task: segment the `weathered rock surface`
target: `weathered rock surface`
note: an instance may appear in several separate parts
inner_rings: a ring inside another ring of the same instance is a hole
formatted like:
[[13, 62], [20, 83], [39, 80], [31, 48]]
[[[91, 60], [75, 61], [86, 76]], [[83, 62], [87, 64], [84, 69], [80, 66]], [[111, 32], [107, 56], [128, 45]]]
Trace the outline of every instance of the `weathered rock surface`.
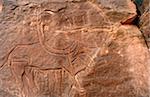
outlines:
[[0, 13], [2, 10], [2, 6], [3, 8], [2, 1], [1, 0], [0, 1]]
[[141, 14], [140, 21], [140, 29], [143, 33], [148, 46], [150, 49], [150, 1], [148, 0], [144, 0], [143, 4], [141, 6], [143, 10], [143, 13]]
[[4, 0], [2, 5], [2, 10], [0, 14], [0, 87], [0, 97], [149, 97], [149, 74], [150, 56], [143, 37], [142, 34], [137, 26], [131, 24], [137, 15], [134, 3], [130, 0], [23, 0]]

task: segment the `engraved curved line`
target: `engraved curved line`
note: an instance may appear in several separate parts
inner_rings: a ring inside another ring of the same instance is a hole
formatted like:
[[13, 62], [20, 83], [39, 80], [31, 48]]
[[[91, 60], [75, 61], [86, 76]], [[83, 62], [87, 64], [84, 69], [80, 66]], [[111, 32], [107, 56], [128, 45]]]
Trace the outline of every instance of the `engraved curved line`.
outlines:
[[43, 30], [44, 32], [43, 25], [42, 25], [39, 27], [37, 27], [42, 29], [40, 30], [38, 30], [38, 34], [40, 43], [45, 50], [46, 51], [51, 54], [53, 55], [64, 56], [71, 53], [77, 48], [78, 44], [78, 42], [74, 42], [71, 46], [70, 48], [63, 50], [58, 50], [48, 46], [49, 45], [45, 44], [45, 36]]
[[77, 76], [76, 74], [75, 79], [76, 81], [78, 86], [77, 91], [78, 89], [79, 93], [84, 93], [82, 92], [86, 93], [85, 89], [82, 87], [77, 77]]
[[86, 27], [78, 28], [80, 27], [71, 29], [62, 31], [63, 30], [56, 30], [56, 32], [64, 32], [65, 33], [67, 31], [67, 32], [71, 32], [84, 31], [104, 31], [108, 32], [112, 31], [112, 29], [102, 28], [103, 27], [94, 28], [90, 29], [92, 28], [89, 29], [88, 25], [87, 27], [85, 26]]
[[85, 67], [82, 69], [77, 71], [74, 75], [76, 75], [82, 71], [86, 70], [87, 67]]
[[[64, 66], [62, 64], [62, 67], [70, 76], [75, 86], [77, 85], [78, 88], [80, 86], [75, 78], [74, 72], [73, 74], [69, 69], [68, 69]], [[68, 55], [67, 57], [69, 65], [72, 65], [70, 61], [70, 59]]]
[[25, 89], [24, 88], [24, 82], [23, 77], [25, 74], [25, 70], [24, 70], [21, 76], [22, 85], [21, 90]]
[[97, 55], [100, 51], [100, 47], [99, 49], [98, 47], [96, 51], [94, 55], [93, 53], [93, 56], [88, 56], [90, 59], [90, 61], [88, 65], [86, 66], [91, 67], [89, 66], [93, 63], [95, 63], [94, 60], [97, 56]]
[[[45, 68], [45, 69], [38, 66], [32, 65], [31, 66], [32, 62], [31, 58], [28, 57], [28, 59], [20, 59], [14, 60], [10, 60], [10, 62], [27, 62], [27, 65], [24, 66], [24, 68], [30, 67], [36, 69], [44, 71], [53, 70], [58, 70], [63, 68], [59, 67], [61, 68], [54, 68], [48, 67], [50, 68]], [[11, 65], [11, 64], [10, 63], [10, 65]]]
[[47, 68], [42, 68], [38, 66], [32, 65], [28, 65], [24, 67], [29, 67], [39, 70], [45, 71], [54, 70], [58, 70], [62, 69], [62, 67], [58, 68], [49, 68], [51, 67]]
[[[98, 53], [99, 53], [100, 49], [101, 48], [98, 48], [93, 55], [94, 56], [88, 56], [90, 55], [83, 53], [79, 55], [86, 55], [84, 56], [88, 57], [89, 63], [88, 62], [87, 66], [90, 67], [90, 65], [94, 63], [94, 58], [96, 58]], [[70, 62], [74, 62], [77, 58], [76, 57]], [[85, 61], [84, 62], [86, 65]], [[82, 71], [82, 70], [81, 69], [81, 71]], [[79, 74], [79, 71], [78, 72]], [[76, 72], [76, 74], [77, 74], [77, 73]]]
[[[78, 42], [76, 41], [73, 42], [73, 43], [71, 44], [70, 48], [66, 48], [62, 50], [58, 50], [48, 46], [49, 46], [45, 44], [44, 40], [45, 41], [45, 35], [44, 35], [44, 25], [41, 23], [41, 26], [37, 28], [41, 28], [41, 30], [39, 31], [39, 38], [41, 38], [41, 43], [43, 43], [45, 47], [47, 47], [47, 50], [51, 48], [51, 52], [55, 53], [55, 54], [63, 54], [65, 55], [68, 54], [74, 51], [74, 49], [76, 49], [76, 46], [78, 46]], [[64, 32], [64, 31], [59, 31], [59, 33], [61, 32]], [[62, 15], [65, 16], [65, 18], [67, 18], [64, 14]], [[42, 38], [40, 37], [41, 34]], [[70, 23], [70, 21], [69, 22]], [[59, 34], [57, 33], [57, 34]], [[69, 50], [71, 50], [69, 51]], [[37, 18], [38, 18], [38, 17]], [[38, 19], [37, 19], [38, 20]], [[39, 25], [40, 25], [40, 24]], [[40, 33], [41, 32], [41, 33]], [[42, 40], [43, 40], [43, 41]], [[68, 46], [69, 47], [69, 46]], [[45, 48], [46, 49], [46, 48]], [[49, 51], [50, 51], [50, 50]]]
[[9, 57], [13, 51], [14, 51], [16, 47], [15, 47], [11, 49], [6, 56], [4, 63], [0, 66], [0, 69], [2, 69], [6, 64], [7, 66], [7, 62], [9, 62], [8, 64], [10, 64], [9, 58]]
[[[41, 24], [37, 24], [37, 28], [38, 32], [37, 30], [38, 34], [37, 32], [39, 40], [39, 41], [43, 49], [48, 53], [52, 55], [60, 56], [64, 56], [65, 55], [61, 55], [54, 52], [56, 51], [51, 49], [53, 48], [48, 48], [47, 45], [45, 47], [45, 37], [43, 32], [41, 32], [41, 28], [43, 27], [39, 26]], [[38, 20], [38, 19], [37, 18], [37, 20]], [[38, 22], [37, 21], [37, 23], [38, 23]]]
[[68, 94], [69, 96], [70, 97], [72, 89], [73, 89], [73, 85], [75, 84], [71, 84]]
[[[75, 85], [75, 87], [80, 93], [81, 91], [81, 93], [86, 91], [84, 89], [79, 82], [80, 81], [76, 78], [78, 73], [79, 73], [87, 68], [87, 67], [86, 67], [82, 69], [76, 72], [77, 73], [71, 73], [68, 69], [68, 72], [71, 76], [74, 81], [73, 81]], [[88, 65], [88, 66], [88, 68], [90, 64], [94, 63], [94, 60], [92, 60], [96, 57], [100, 50], [100, 48], [98, 48], [95, 52], [92, 57], [88, 55], [85, 56], [89, 57], [90, 61]], [[69, 56], [67, 57], [69, 65], [73, 65], [72, 64], [70, 60]], [[82, 53], [82, 55], [83, 55], [83, 54]], [[78, 90], [78, 89], [79, 89], [80, 90]]]
[[[24, 69], [22, 73], [21, 74], [21, 78], [20, 76], [21, 80], [20, 78], [21, 82], [20, 84], [21, 86], [20, 85], [21, 92], [24, 88], [24, 82], [23, 78], [25, 75], [25, 68], [22, 69]], [[8, 65], [13, 66], [11, 65], [12, 63], [13, 62], [27, 62], [28, 64], [28, 61], [22, 60], [15, 61], [9, 60], [10, 62], [10, 64]], [[11, 72], [12, 72], [14, 76], [17, 75], [13, 72], [15, 72], [14, 68], [13, 70], [11, 66], [10, 68], [11, 68]], [[15, 77], [18, 82], [19, 79], [16, 77]], [[22, 93], [24, 94], [23, 91]]]
[[[81, 93], [86, 93], [85, 89], [82, 87], [78, 79], [77, 78], [77, 74], [86, 69], [87, 67], [84, 68], [78, 71], [74, 74], [74, 79], [78, 87], [78, 88], [76, 86], [75, 88]], [[89, 61], [88, 67], [91, 67], [89, 65], [93, 63], [94, 61], [95, 56], [96, 57], [100, 50], [100, 48], [98, 48], [95, 53], [95, 55], [94, 53], [92, 57], [88, 55], [85, 56], [88, 56], [90, 59], [90, 63]], [[79, 88], [79, 91], [78, 89]]]
[[63, 13], [62, 12], [62, 16], [66, 17], [65, 18], [69, 23], [69, 24], [71, 28], [72, 24], [68, 17]]
[[[78, 90], [78, 88], [80, 89], [84, 89], [83, 88], [76, 77], [76, 73], [73, 72], [72, 74], [69, 69], [68, 72], [70, 74], [72, 78], [76, 89]], [[72, 65], [71, 61], [68, 55], [67, 57], [69, 65], [73, 66]], [[66, 69], [66, 68], [65, 67], [65, 69]], [[80, 90], [79, 89], [79, 91], [80, 91]]]
[[[52, 49], [52, 48], [48, 48], [45, 46], [45, 43], [43, 43], [45, 39], [44, 32], [43, 32], [44, 30], [43, 30], [43, 25], [41, 25], [40, 27], [38, 27], [39, 25], [37, 25], [37, 29], [40, 28], [40, 30], [38, 30], [39, 41], [45, 50], [49, 53], [49, 54], [58, 55], [58, 56], [64, 56], [65, 54], [68, 54], [66, 52], [63, 51], [60, 54], [58, 52], [60, 52], [60, 50], [57, 51], [58, 50]], [[76, 80], [74, 75], [72, 75], [71, 71], [67, 69], [65, 66], [62, 65], [62, 67], [65, 71], [67, 71], [67, 73], [73, 78], [71, 78], [73, 80], [74, 84], [78, 85], [80, 87], [80, 85], [77, 80]], [[70, 63], [70, 60], [68, 61], [69, 62], [69, 65], [73, 65]], [[75, 49], [77, 46], [75, 46]], [[72, 51], [74, 51], [74, 49]], [[54, 53], [57, 52], [57, 53]], [[38, 20], [38, 19], [37, 19]], [[57, 54], [58, 53], [58, 54]]]
[[[72, 50], [73, 52], [76, 47], [77, 47], [77, 43], [79, 42], [73, 42], [72, 44], [62, 49], [55, 49], [62, 52], [63, 55], [66, 50], [66, 54], [68, 54], [72, 52]], [[53, 49], [54, 49], [54, 48], [53, 47]], [[70, 51], [69, 52], [69, 50], [70, 50]], [[68, 52], [67, 53], [67, 51], [68, 51]], [[60, 53], [60, 52], [59, 51], [59, 53]]]
[[[45, 43], [43, 40], [43, 45], [44, 43], [46, 47], [47, 46], [47, 48], [51, 48], [51, 52], [52, 51], [58, 54], [62, 54], [65, 55], [71, 53], [75, 50], [78, 45], [78, 42], [76, 41], [71, 44], [71, 46], [63, 50], [59, 50], [52, 48], [47, 45]], [[42, 36], [45, 37], [44, 32], [40, 33], [44, 35]], [[41, 24], [42, 28], [44, 27], [42, 26]], [[44, 29], [41, 30], [44, 31]]]
[[90, 63], [86, 64], [87, 62], [85, 61], [82, 63], [87, 65], [87, 68], [86, 66], [83, 68], [74, 73], [74, 75], [76, 75], [81, 72], [85, 70], [89, 67], [92, 67], [91, 64], [94, 64], [94, 61], [92, 57], [88, 55], [85, 56], [89, 58], [89, 60], [88, 58], [89, 62]]
[[9, 54], [6, 54], [4, 62], [0, 67], [0, 71], [6, 64], [7, 66], [7, 61], [9, 65], [10, 64], [9, 61], [9, 57], [14, 50], [18, 47], [20, 46], [24, 46], [36, 44], [39, 42], [33, 42], [35, 43], [25, 44], [18, 44], [11, 49], [8, 53]]
[[[70, 39], [68, 39], [70, 38], [66, 35], [64, 35], [68, 38], [66, 39], [70, 40], [71, 44], [70, 42], [71, 45], [69, 45], [63, 48], [59, 49], [56, 50], [58, 50], [65, 51], [63, 50], [68, 50], [68, 51], [72, 49], [72, 48], [76, 48], [73, 46], [77, 46], [77, 41], [76, 43], [73, 39], [73, 41]], [[54, 49], [55, 49], [55, 48], [54, 47]]]
[[71, 70], [69, 70], [64, 66], [61, 67], [69, 74], [74, 85], [73, 86], [77, 87], [75, 88], [79, 87], [80, 87], [80, 86], [78, 82], [75, 78], [75, 74], [74, 76], [70, 71]]

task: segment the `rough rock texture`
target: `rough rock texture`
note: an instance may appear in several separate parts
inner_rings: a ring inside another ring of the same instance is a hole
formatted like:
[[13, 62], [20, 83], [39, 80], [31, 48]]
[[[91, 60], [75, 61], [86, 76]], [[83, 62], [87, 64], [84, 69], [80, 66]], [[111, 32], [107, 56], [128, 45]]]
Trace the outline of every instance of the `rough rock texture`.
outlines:
[[138, 27], [132, 24], [137, 15], [135, 4], [130, 0], [4, 0], [2, 6], [2, 10], [0, 13], [0, 97], [149, 97], [149, 83], [150, 85], [149, 76], [150, 55], [142, 34]]
[[2, 6], [3, 8], [2, 1], [1, 0], [0, 1], [0, 13], [2, 10]]
[[140, 21], [140, 29], [143, 33], [148, 46], [150, 49], [150, 1], [148, 0], [144, 0], [143, 4], [141, 6], [143, 10], [143, 13], [141, 14]]

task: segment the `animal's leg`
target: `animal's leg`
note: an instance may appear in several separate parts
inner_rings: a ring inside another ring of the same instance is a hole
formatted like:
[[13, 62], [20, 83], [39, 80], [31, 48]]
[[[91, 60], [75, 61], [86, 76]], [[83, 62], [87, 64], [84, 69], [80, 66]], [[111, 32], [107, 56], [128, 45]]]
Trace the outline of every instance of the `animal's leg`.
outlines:
[[86, 93], [87, 95], [86, 91], [79, 81], [77, 74], [76, 76], [75, 74], [74, 78], [77, 85], [77, 89], [79, 93], [80, 96], [85, 97], [86, 97]]
[[12, 61], [10, 67], [12, 71], [12, 73], [18, 85], [19, 84], [22, 82], [22, 77], [24, 73], [24, 68], [26, 64], [27, 66], [27, 62], [25, 61], [17, 60], [19, 61]]
[[[24, 61], [20, 59], [14, 59], [10, 60], [10, 67], [12, 72], [12, 76], [13, 75], [18, 86], [20, 92], [22, 93], [22, 87], [23, 89], [24, 84], [23, 86], [23, 77], [25, 72], [24, 67], [29, 63], [26, 61]], [[23, 94], [21, 95], [24, 97], [26, 96], [24, 96], [23, 95]]]
[[67, 71], [69, 74], [74, 84], [72, 87], [74, 89], [78, 92], [80, 96], [85, 97], [86, 97], [86, 91], [82, 86], [77, 77], [77, 75], [72, 75], [71, 73]]
[[33, 97], [35, 96], [36, 89], [35, 88], [34, 77], [32, 68], [27, 68], [26, 66], [25, 70], [23, 78], [22, 76], [23, 86], [23, 92], [26, 96], [27, 94], [27, 97], [28, 97], [28, 95], [32, 96]]

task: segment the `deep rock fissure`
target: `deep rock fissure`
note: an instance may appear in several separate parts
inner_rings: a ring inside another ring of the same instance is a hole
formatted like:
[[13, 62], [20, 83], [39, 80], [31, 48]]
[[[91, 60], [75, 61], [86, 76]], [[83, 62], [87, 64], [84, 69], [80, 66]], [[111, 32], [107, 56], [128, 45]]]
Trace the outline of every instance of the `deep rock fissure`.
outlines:
[[[147, 80], [148, 76], [148, 69], [147, 67], [149, 63], [147, 62], [149, 54], [143, 39], [144, 35], [140, 33], [141, 25], [141, 17], [140, 13], [136, 14], [136, 10], [135, 6], [131, 0], [107, 0], [98, 0], [105, 3], [95, 3], [96, 0], [83, 0], [86, 1], [92, 1], [80, 3], [79, 2], [73, 3], [70, 1], [84, 1], [82, 0], [50, 0], [53, 1], [60, 1], [58, 2], [51, 2], [47, 0], [41, 0], [42, 2], [34, 0], [29, 4], [21, 0], [16, 1], [20, 1], [17, 8], [8, 4], [4, 6], [0, 22], [1, 27], [0, 40], [0, 86], [4, 91], [0, 91], [0, 97], [8, 96], [9, 97], [47, 97], [109, 97], [148, 97], [148, 84]], [[69, 1], [65, 3], [59, 3], [62, 1]], [[123, 21], [121, 26], [120, 21]], [[108, 10], [106, 5], [104, 4], [108, 5]], [[109, 6], [113, 8], [109, 9]]]
[[[140, 6], [142, 5], [138, 3], [137, 4], [136, 0], [134, 2], [134, 3], [136, 7], [137, 17], [133, 20], [132, 24], [137, 26], [139, 29], [139, 25], [141, 14], [139, 7]], [[143, 1], [144, 0], [142, 0], [142, 1]], [[141, 3], [142, 3], [142, 2], [141, 1]]]
[[[140, 24], [139, 26], [140, 22], [140, 18], [142, 14], [141, 10], [140, 9], [141, 5], [143, 4], [143, 0], [136, 0], [134, 1], [133, 1], [136, 7], [137, 16], [136, 17], [132, 22], [131, 25], [134, 25], [138, 27], [142, 34], [142, 36], [144, 39], [144, 41], [148, 49], [150, 49], [146, 40], [146, 36], [145, 38], [144, 34], [142, 30], [140, 30]], [[139, 1], [141, 2], [138, 2]]]

